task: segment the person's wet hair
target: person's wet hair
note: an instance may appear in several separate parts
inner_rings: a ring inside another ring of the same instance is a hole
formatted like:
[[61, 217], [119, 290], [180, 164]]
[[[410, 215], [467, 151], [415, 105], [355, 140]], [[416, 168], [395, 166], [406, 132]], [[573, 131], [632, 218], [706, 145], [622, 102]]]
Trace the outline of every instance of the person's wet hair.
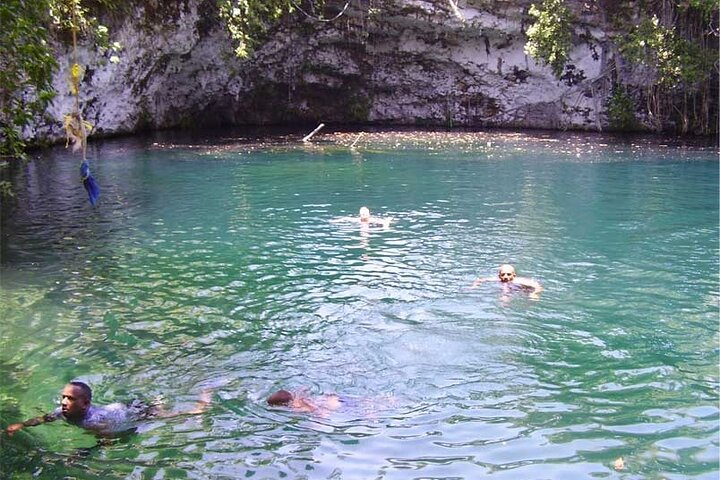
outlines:
[[69, 384], [74, 386], [80, 388], [87, 401], [90, 402], [92, 401], [92, 391], [90, 387], [86, 384], [84, 382], [76, 381], [71, 381], [73, 382], [69, 382]]
[[267, 402], [269, 405], [276, 406], [285, 406], [289, 405], [293, 398], [293, 395], [288, 391], [284, 390], [280, 390], [268, 396]]

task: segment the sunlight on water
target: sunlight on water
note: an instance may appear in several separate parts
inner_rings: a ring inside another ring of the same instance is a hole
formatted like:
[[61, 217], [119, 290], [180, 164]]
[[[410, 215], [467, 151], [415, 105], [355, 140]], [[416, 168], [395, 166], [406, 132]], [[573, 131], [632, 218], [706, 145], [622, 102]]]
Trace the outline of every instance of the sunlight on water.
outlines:
[[[326, 133], [303, 145], [293, 136], [265, 138], [228, 134], [210, 139], [117, 140], [93, 145], [91, 163], [103, 192], [97, 208], [90, 208], [78, 178], [76, 157], [54, 149], [15, 172], [16, 204], [3, 204], [0, 350], [2, 426], [51, 410], [64, 383], [77, 378], [92, 384], [97, 404], [163, 395], [176, 410], [193, 404], [203, 389], [213, 389], [213, 406], [203, 415], [151, 421], [136, 434], [97, 447], [95, 438], [61, 422], [29, 429], [2, 441], [2, 469], [14, 478], [484, 478], [718, 478], [718, 419], [718, 162], [716, 148], [587, 135], [407, 132], [366, 132], [351, 149], [356, 133]], [[335, 412], [321, 416], [266, 406], [265, 397], [279, 388], [304, 389], [315, 395], [336, 392], [351, 400]], [[493, 276], [500, 263], [514, 263], [520, 275], [536, 278], [546, 287], [538, 302], [489, 282], [470, 289], [476, 276]], [[356, 214], [364, 204], [377, 216], [393, 218], [390, 228], [331, 221]]]

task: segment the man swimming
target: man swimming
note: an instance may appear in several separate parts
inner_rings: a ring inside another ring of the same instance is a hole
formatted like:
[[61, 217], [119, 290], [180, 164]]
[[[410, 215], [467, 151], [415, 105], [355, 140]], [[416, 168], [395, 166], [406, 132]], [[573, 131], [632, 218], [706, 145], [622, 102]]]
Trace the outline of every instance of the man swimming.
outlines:
[[369, 418], [376, 418], [385, 411], [391, 411], [399, 405], [397, 399], [393, 394], [371, 397], [362, 397], [333, 393], [312, 395], [305, 387], [293, 391], [279, 390], [267, 397], [267, 404], [273, 407], [286, 407], [294, 412], [305, 413], [325, 418], [332, 417], [336, 415]]
[[380, 225], [384, 227], [389, 227], [391, 220], [390, 218], [385, 218], [375, 217], [371, 216], [370, 211], [367, 207], [364, 206], [359, 209], [359, 221], [361, 224], [374, 225]]
[[280, 390], [270, 395], [267, 399], [267, 403], [272, 406], [285, 406], [299, 412], [326, 414], [341, 407], [342, 401], [337, 394], [327, 394], [313, 398], [310, 397], [301, 392], [297, 392], [293, 393], [286, 390]]
[[531, 290], [529, 297], [533, 299], [539, 299], [539, 293], [543, 291], [543, 287], [538, 282], [533, 279], [522, 277], [517, 277], [514, 267], [508, 264], [504, 264], [499, 267], [497, 277], [488, 277], [476, 279], [473, 283], [473, 288], [484, 282], [499, 282], [505, 285], [514, 285]]
[[210, 402], [209, 393], [204, 391], [195, 409], [185, 412], [165, 412], [158, 402], [147, 404], [138, 400], [134, 400], [128, 404], [114, 403], [104, 406], [92, 406], [92, 392], [89, 386], [82, 382], [74, 381], [66, 384], [61, 393], [60, 407], [52, 412], [39, 417], [32, 418], [23, 422], [9, 425], [6, 430], [9, 436], [13, 435], [24, 427], [36, 426], [60, 419], [101, 436], [107, 436], [134, 431], [140, 421], [152, 418], [164, 418], [186, 414], [198, 414], [205, 411]]
[[364, 206], [360, 208], [358, 217], [354, 217], [348, 216], [330, 220], [331, 223], [350, 222], [357, 222], [363, 226], [381, 226], [385, 228], [388, 228], [392, 220], [390, 217], [384, 218], [372, 216], [368, 207]]

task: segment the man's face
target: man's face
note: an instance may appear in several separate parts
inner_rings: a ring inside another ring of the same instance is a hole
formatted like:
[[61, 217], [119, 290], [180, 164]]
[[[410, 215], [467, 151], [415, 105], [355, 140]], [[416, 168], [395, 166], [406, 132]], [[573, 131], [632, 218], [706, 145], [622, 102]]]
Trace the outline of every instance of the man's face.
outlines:
[[63, 415], [64, 416], [69, 419], [78, 419], [83, 418], [88, 408], [90, 403], [84, 394], [81, 388], [69, 384], [64, 387], [61, 393], [61, 407]]
[[499, 270], [498, 274], [500, 281], [504, 283], [511, 282], [516, 276], [515, 272], [513, 267], [509, 266], [502, 266]]

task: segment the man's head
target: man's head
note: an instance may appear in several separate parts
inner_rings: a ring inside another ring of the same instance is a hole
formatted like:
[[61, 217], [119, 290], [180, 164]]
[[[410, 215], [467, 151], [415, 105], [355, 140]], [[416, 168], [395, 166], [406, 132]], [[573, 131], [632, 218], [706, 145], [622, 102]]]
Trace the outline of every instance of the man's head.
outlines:
[[362, 222], [369, 222], [370, 218], [370, 212], [368, 208], [366, 207], [361, 207], [359, 213], [361, 223]]
[[89, 386], [82, 382], [74, 381], [67, 384], [63, 389], [61, 393], [61, 407], [63, 416], [71, 420], [78, 420], [84, 418], [85, 414], [90, 406], [92, 398], [92, 392]]
[[499, 267], [498, 274], [499, 280], [504, 283], [510, 282], [515, 279], [516, 275], [515, 270], [513, 266], [508, 264], [504, 264]]
[[267, 402], [269, 405], [276, 406], [287, 406], [291, 403], [293, 399], [293, 395], [288, 391], [284, 390], [280, 390], [268, 396]]

